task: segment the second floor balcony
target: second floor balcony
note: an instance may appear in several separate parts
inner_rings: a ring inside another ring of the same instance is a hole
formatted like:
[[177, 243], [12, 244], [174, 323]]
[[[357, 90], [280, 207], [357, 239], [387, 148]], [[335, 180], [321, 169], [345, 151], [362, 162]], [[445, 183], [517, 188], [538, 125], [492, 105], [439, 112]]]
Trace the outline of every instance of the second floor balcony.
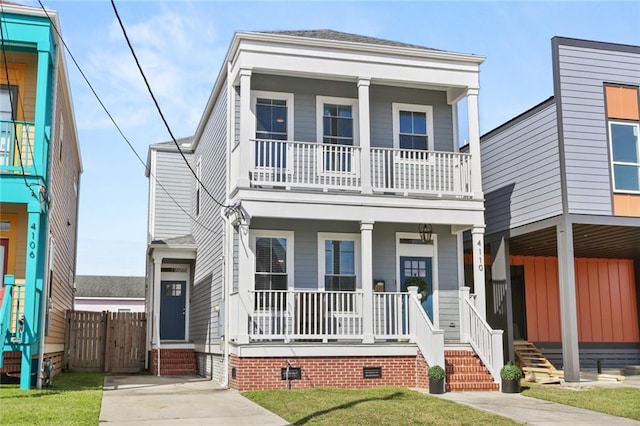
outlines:
[[0, 123], [0, 173], [35, 175], [43, 171], [42, 167], [38, 168], [38, 164], [42, 164], [42, 147], [35, 143], [35, 127], [33, 122], [2, 120]]
[[444, 152], [406, 149], [372, 147], [364, 151], [360, 146], [275, 140], [253, 139], [253, 164], [249, 171], [249, 180], [252, 187], [276, 187], [288, 190], [295, 189], [315, 189], [327, 192], [333, 190], [361, 192], [369, 192], [393, 195], [409, 195], [460, 198], [471, 198], [473, 194], [471, 186], [471, 167], [470, 154], [457, 152]]

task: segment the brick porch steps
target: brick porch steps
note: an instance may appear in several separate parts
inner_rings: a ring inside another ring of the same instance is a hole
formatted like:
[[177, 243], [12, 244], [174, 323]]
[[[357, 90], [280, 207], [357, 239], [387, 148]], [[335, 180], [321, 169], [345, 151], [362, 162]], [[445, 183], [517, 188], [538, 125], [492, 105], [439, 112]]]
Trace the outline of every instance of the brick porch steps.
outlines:
[[469, 350], [445, 350], [445, 364], [447, 387], [447, 391], [495, 391], [499, 390], [499, 384], [495, 383], [491, 375], [474, 352]]
[[[167, 376], [193, 375], [197, 374], [195, 353], [193, 349], [160, 349], [160, 376]], [[151, 374], [157, 374], [157, 351], [153, 349], [151, 357]]]

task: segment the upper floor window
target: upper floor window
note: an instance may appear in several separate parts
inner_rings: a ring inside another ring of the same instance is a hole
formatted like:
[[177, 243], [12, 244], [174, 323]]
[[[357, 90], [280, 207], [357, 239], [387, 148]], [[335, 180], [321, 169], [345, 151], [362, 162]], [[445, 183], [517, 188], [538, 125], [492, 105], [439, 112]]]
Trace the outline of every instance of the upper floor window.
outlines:
[[255, 166], [260, 167], [269, 167], [286, 168], [287, 160], [286, 141], [292, 139], [293, 129], [293, 94], [288, 93], [257, 91], [252, 91], [252, 106], [255, 117]]
[[322, 170], [329, 172], [354, 172], [352, 146], [358, 145], [357, 106], [357, 100], [349, 98], [338, 98], [318, 96], [317, 101], [318, 120], [317, 133], [318, 140], [324, 144], [322, 155], [320, 159], [322, 163]]
[[605, 91], [606, 105], [608, 124], [613, 182], [614, 191], [636, 193], [640, 192], [640, 145], [639, 141], [640, 125], [638, 87], [605, 85]]
[[17, 96], [18, 96], [17, 90], [17, 86], [0, 85], [0, 120], [5, 121], [10, 121], [15, 119], [16, 115]]
[[393, 139], [394, 147], [406, 150], [434, 150], [433, 123], [433, 110], [431, 106], [394, 103], [392, 104], [393, 124]]

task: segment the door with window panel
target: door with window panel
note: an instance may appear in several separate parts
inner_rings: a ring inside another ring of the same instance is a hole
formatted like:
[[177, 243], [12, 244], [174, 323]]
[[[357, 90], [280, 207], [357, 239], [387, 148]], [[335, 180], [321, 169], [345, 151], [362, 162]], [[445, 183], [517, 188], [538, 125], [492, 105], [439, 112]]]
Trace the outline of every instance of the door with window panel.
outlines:
[[17, 87], [13, 86], [0, 85], [0, 166], [6, 166], [13, 165], [13, 161], [11, 157], [11, 146], [15, 143], [14, 138], [15, 123], [13, 121], [15, 117], [17, 98]]
[[256, 133], [255, 164], [256, 168], [268, 168], [273, 169], [278, 176], [287, 168], [287, 146], [286, 141], [288, 140], [287, 103], [285, 99], [272, 99], [260, 97], [256, 99], [255, 109], [256, 117]]
[[288, 319], [287, 298], [288, 281], [287, 260], [287, 239], [276, 237], [256, 237], [255, 244], [255, 275], [254, 312], [252, 324], [253, 333], [264, 335], [280, 335], [285, 333]]
[[323, 103], [322, 131], [323, 153], [322, 157], [323, 165], [322, 170], [330, 172], [353, 172], [353, 161], [351, 148], [354, 144], [354, 124], [352, 106], [329, 103]]

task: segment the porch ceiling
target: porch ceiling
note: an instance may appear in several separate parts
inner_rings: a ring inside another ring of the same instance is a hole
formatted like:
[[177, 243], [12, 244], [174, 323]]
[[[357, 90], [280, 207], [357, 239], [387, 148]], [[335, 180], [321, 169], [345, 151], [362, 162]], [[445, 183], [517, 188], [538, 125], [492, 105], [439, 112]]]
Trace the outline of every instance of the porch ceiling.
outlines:
[[[640, 255], [640, 227], [611, 226], [584, 224], [573, 224], [574, 257], [617, 258], [631, 258]], [[556, 230], [554, 226], [542, 230], [510, 239], [510, 254], [517, 255], [557, 256], [556, 242]]]

